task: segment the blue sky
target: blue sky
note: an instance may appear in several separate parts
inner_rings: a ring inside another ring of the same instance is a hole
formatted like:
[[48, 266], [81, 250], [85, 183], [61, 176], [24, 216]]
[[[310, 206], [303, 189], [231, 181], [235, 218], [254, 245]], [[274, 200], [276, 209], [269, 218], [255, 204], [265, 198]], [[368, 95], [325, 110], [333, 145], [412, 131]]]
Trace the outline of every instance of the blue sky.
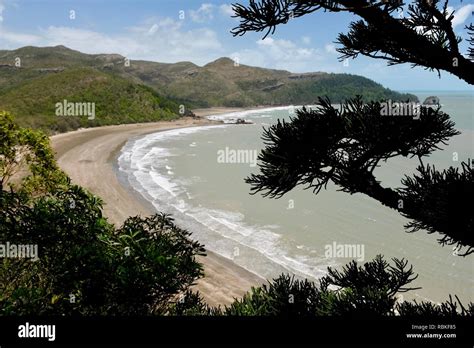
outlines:
[[[291, 21], [287, 24], [279, 27], [274, 35], [262, 41], [263, 33], [249, 33], [242, 37], [233, 37], [229, 32], [238, 22], [231, 17], [229, 1], [207, 0], [202, 1], [196, 0], [0, 0], [0, 49], [13, 49], [27, 45], [40, 46], [63, 45], [87, 53], [118, 53], [132, 59], [139, 59], [163, 62], [191, 61], [199, 65], [203, 65], [220, 57], [227, 56], [243, 64], [301, 72], [315, 71], [342, 72], [366, 76], [390, 88], [400, 90], [464, 90], [473, 88], [457, 78], [443, 71], [440, 80], [436, 72], [430, 72], [419, 68], [411, 69], [409, 65], [387, 67], [385, 62], [364, 57], [349, 61], [347, 66], [338, 61], [335, 41], [339, 32], [346, 32], [349, 22], [357, 18], [349, 14], [317, 12]], [[468, 37], [463, 26], [473, 21], [474, 1], [459, 1], [450, 1], [450, 5], [455, 12], [455, 31], [462, 38]], [[467, 46], [465, 41], [460, 45], [464, 53]]]

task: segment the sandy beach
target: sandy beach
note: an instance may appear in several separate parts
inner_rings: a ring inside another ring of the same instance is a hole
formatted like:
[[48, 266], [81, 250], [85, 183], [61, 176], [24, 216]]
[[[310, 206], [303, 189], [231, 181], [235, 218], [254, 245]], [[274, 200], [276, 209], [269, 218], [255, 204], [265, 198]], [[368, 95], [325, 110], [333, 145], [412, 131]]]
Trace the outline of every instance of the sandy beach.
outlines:
[[[218, 124], [203, 118], [183, 118], [178, 120], [152, 123], [119, 125], [84, 129], [56, 135], [51, 137], [52, 145], [56, 153], [56, 157], [60, 167], [70, 176], [73, 182], [86, 188], [104, 200], [104, 214], [113, 224], [120, 225], [128, 216], [149, 215], [154, 213], [152, 206], [142, 199], [130, 188], [123, 186], [118, 179], [114, 170], [114, 164], [121, 148], [130, 138], [154, 132], [179, 128]], [[195, 287], [210, 305], [227, 305], [236, 297], [240, 297], [253, 286], [262, 284], [265, 280], [254, 274], [236, 265], [230, 260], [208, 251], [206, 257], [198, 258], [205, 268], [205, 277], [199, 280]], [[195, 114], [202, 117], [210, 115], [238, 111], [243, 109], [233, 108], [212, 108], [193, 110]]]

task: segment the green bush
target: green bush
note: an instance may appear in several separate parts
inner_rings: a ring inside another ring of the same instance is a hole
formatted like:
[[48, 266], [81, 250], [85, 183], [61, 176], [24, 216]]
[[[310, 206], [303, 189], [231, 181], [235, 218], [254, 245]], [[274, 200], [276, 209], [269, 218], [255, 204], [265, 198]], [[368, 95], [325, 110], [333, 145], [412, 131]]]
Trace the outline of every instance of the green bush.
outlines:
[[[0, 192], [0, 243], [38, 246], [38, 259], [7, 257], [0, 259], [0, 314], [7, 315], [142, 315], [167, 313], [174, 298], [186, 290], [203, 274], [202, 267], [194, 257], [205, 254], [202, 245], [189, 239], [190, 233], [176, 226], [172, 218], [164, 214], [159, 214], [146, 218], [130, 216], [118, 230], [102, 216], [102, 201], [80, 187], [71, 184], [66, 176], [56, 165], [47, 137], [38, 132], [17, 127], [9, 115], [3, 112], [0, 116], [0, 132], [4, 140], [0, 147], [0, 168], [2, 188]], [[20, 153], [26, 158], [16, 170], [28, 169], [28, 174], [16, 185], [7, 181], [15, 174], [11, 169]]]

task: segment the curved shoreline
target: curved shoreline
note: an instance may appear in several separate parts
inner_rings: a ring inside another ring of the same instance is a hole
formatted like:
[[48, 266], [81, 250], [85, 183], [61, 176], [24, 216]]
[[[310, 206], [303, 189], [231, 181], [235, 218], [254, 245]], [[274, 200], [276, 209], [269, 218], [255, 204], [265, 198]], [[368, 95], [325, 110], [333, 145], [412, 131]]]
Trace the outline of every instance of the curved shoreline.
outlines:
[[[73, 182], [86, 188], [104, 200], [104, 214], [113, 224], [120, 225], [128, 216], [143, 215], [150, 215], [156, 210], [130, 187], [126, 186], [117, 176], [113, 166], [120, 150], [129, 139], [151, 133], [179, 128], [206, 126], [220, 123], [204, 119], [183, 118], [178, 120], [152, 123], [119, 125], [84, 129], [52, 136], [51, 141], [59, 165], [71, 178]], [[207, 250], [207, 256], [198, 259], [204, 265], [205, 277], [198, 281], [194, 289], [199, 291], [210, 305], [225, 305], [231, 303], [234, 298], [243, 296], [253, 286], [263, 284], [265, 280], [219, 255]], [[230, 109], [220, 108], [200, 110], [196, 113], [200, 116], [204, 116], [239, 111], [241, 109]]]

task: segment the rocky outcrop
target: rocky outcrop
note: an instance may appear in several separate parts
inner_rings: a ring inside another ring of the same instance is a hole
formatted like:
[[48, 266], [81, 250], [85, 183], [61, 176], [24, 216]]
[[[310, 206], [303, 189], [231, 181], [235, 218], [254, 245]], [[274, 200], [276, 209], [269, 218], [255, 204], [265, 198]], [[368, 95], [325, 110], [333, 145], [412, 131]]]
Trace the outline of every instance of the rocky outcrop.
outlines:
[[312, 72], [308, 73], [292, 74], [287, 78], [295, 80], [296, 79], [305, 79], [318, 78], [328, 74], [327, 73], [319, 72]]
[[240, 118], [227, 118], [229, 119], [225, 119], [221, 120], [222, 123], [227, 124], [236, 124], [240, 125], [249, 124], [253, 124], [253, 122], [252, 121]]
[[440, 102], [439, 97], [435, 96], [429, 96], [424, 100], [423, 105], [440, 105]]

